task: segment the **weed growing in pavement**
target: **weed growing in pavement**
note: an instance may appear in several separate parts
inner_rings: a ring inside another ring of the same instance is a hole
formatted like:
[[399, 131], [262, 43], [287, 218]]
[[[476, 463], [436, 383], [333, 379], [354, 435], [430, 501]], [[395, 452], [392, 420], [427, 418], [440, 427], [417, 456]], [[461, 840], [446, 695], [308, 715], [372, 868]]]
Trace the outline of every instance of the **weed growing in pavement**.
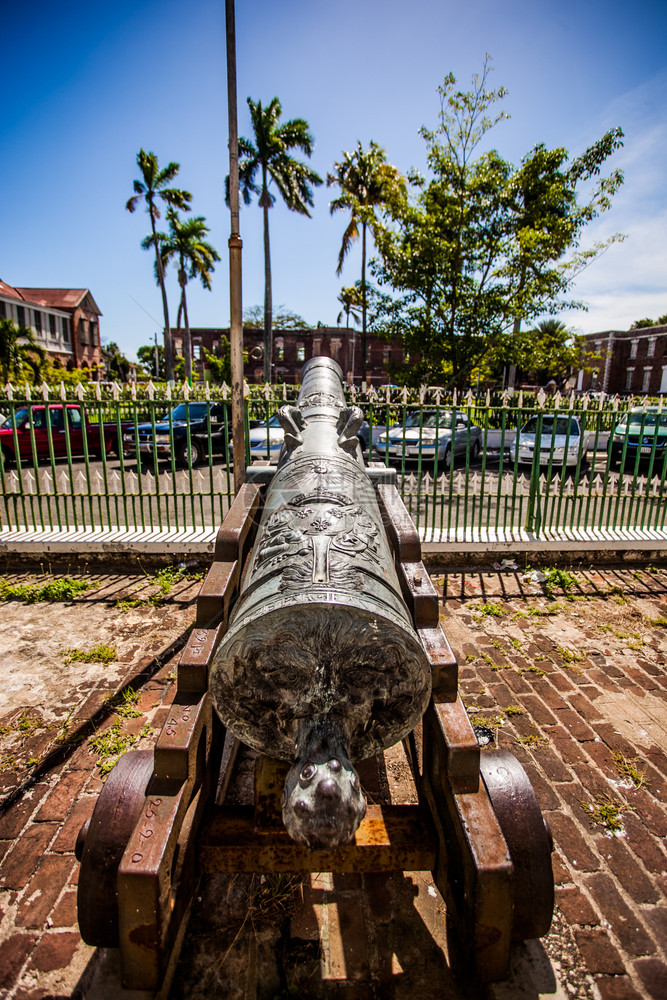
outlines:
[[483, 621], [487, 617], [492, 617], [501, 618], [508, 614], [507, 610], [501, 606], [492, 602], [488, 602], [483, 604], [482, 604], [473, 611], [473, 616], [478, 623]]
[[101, 776], [105, 778], [123, 754], [127, 752], [137, 741], [139, 737], [133, 734], [122, 732], [122, 719], [117, 717], [112, 726], [89, 740], [89, 745], [99, 756], [97, 763]]
[[544, 570], [545, 580], [541, 583], [546, 596], [550, 596], [556, 587], [560, 587], [564, 593], [569, 592], [576, 584], [576, 579], [572, 573], [557, 567], [551, 567]]
[[161, 606], [176, 584], [185, 580], [194, 581], [203, 579], [203, 571], [188, 571], [185, 566], [175, 567], [164, 567], [158, 570], [153, 574], [146, 574], [147, 582], [158, 587], [158, 592], [145, 598], [129, 599], [121, 599], [116, 602], [116, 609], [124, 612], [132, 609], [151, 606], [156, 607]]
[[557, 602], [555, 602], [543, 608], [537, 605], [527, 605], [525, 613], [522, 617], [550, 617], [559, 614], [563, 609], [563, 605]]
[[630, 782], [637, 788], [641, 787], [645, 781], [645, 770], [640, 770], [635, 766], [640, 758], [627, 758], [621, 751], [613, 753], [613, 757], [617, 772], [622, 779]]
[[549, 740], [545, 736], [530, 734], [517, 736], [515, 738], [516, 742], [530, 750], [537, 750], [542, 749], [549, 744]]
[[545, 676], [547, 672], [543, 669], [534, 665], [532, 665], [527, 668], [518, 668], [520, 674], [527, 672], [534, 673], [536, 676], [541, 677]]
[[583, 671], [579, 668], [574, 666], [574, 664], [581, 662], [586, 658], [584, 656], [565, 647], [556, 647], [555, 652], [559, 654], [561, 658], [563, 666], [574, 673], [581, 674]]
[[483, 726], [489, 728], [497, 728], [503, 723], [504, 719], [503, 715], [499, 713], [491, 716], [487, 716], [480, 714], [474, 714], [469, 716], [470, 723], [474, 726]]
[[127, 688], [112, 698], [109, 703], [114, 710], [117, 716], [121, 718], [128, 718], [139, 717], [142, 713], [135, 707], [141, 694], [131, 688]]
[[106, 663], [114, 662], [118, 659], [116, 647], [102, 643], [85, 651], [77, 648], [67, 648], [61, 651], [61, 655], [65, 656], [65, 665], [74, 662], [82, 662], [91, 663], [95, 662]]
[[70, 577], [53, 578], [46, 584], [33, 583], [23, 584], [12, 584], [5, 578], [0, 578], [0, 600], [19, 600], [25, 603], [71, 601], [84, 592], [92, 588], [92, 584], [83, 580], [77, 580]]
[[513, 704], [506, 706], [503, 710], [505, 717], [509, 717], [518, 716], [525, 714], [525, 709], [517, 704]]
[[6, 735], [12, 732], [22, 733], [28, 735], [41, 728], [47, 727], [41, 717], [30, 714], [29, 710], [24, 708], [20, 715], [7, 725], [0, 727], [0, 735]]
[[630, 808], [626, 805], [616, 802], [607, 795], [597, 795], [593, 803], [588, 803], [580, 799], [581, 808], [588, 814], [591, 821], [591, 826], [598, 825], [604, 828], [611, 834], [620, 834], [623, 830], [621, 818], [623, 812]]
[[0, 774], [6, 770], [13, 770], [17, 765], [17, 760], [15, 756], [11, 754], [1, 759], [0, 760]]
[[515, 650], [520, 651], [523, 649], [523, 644], [520, 639], [516, 638], [511, 638], [510, 636], [509, 641], [511, 645]]
[[657, 617], [646, 616], [644, 620], [646, 621], [649, 626], [654, 628], [663, 627], [667, 626], [667, 617], [661, 615], [655, 616]]

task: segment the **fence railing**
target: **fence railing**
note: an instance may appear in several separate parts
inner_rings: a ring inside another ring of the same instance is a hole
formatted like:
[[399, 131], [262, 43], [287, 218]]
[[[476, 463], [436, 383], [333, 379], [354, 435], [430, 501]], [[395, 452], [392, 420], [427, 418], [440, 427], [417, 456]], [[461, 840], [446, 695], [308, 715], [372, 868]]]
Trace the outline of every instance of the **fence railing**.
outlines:
[[[382, 393], [350, 391], [350, 400], [362, 407], [366, 420], [360, 431], [369, 459], [397, 467], [401, 496], [424, 537], [442, 541], [526, 532], [537, 538], [564, 532], [604, 535], [621, 528], [664, 531], [667, 514], [667, 406], [663, 413], [662, 401], [514, 394], [449, 396], [442, 390], [386, 389]], [[0, 392], [0, 412], [6, 419], [0, 427], [0, 527], [11, 530], [92, 528], [159, 531], [217, 527], [235, 495], [230, 455], [231, 417], [228, 387], [86, 387], [18, 391], [9, 386]], [[246, 459], [277, 454], [275, 439], [282, 431], [270, 421], [280, 406], [294, 400], [298, 387], [246, 387]]]

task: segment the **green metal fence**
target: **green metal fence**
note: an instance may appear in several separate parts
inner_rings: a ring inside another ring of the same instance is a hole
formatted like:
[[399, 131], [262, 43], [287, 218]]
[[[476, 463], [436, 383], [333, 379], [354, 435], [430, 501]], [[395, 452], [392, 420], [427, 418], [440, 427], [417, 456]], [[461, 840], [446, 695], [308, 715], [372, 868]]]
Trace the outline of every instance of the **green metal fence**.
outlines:
[[[514, 394], [449, 396], [442, 390], [386, 390], [381, 393], [350, 391], [350, 401], [362, 407], [367, 423], [359, 431], [368, 446], [367, 459], [396, 467], [401, 494], [424, 538], [441, 541], [526, 535], [538, 538], [565, 533], [604, 537], [619, 528], [663, 532], [666, 518], [667, 414], [660, 401]], [[1, 529], [6, 530], [46, 529], [151, 530], [213, 529], [221, 522], [235, 492], [229, 451], [231, 413], [228, 388], [93, 386], [19, 391], [7, 386], [0, 396], [0, 412], [7, 418], [0, 428]], [[276, 431], [268, 423], [279, 407], [296, 399], [296, 386], [246, 387], [246, 460], [270, 442]]]

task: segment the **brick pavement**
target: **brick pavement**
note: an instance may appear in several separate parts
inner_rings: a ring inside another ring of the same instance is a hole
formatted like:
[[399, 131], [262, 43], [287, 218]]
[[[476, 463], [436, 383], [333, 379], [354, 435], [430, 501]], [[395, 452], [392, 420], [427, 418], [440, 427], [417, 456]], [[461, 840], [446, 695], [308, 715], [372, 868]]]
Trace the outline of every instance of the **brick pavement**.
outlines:
[[[526, 767], [554, 836], [557, 913], [553, 929], [543, 943], [516, 952], [524, 970], [538, 951], [546, 948], [565, 993], [541, 970], [543, 994], [611, 1000], [667, 997], [667, 738], [667, 573], [628, 570], [578, 572], [570, 601], [557, 589], [549, 601], [539, 586], [513, 573], [451, 573], [434, 576], [444, 591], [446, 629], [461, 664], [460, 686], [471, 715], [494, 726], [498, 745], [512, 750]], [[297, 906], [247, 929], [249, 888], [244, 879], [203, 883], [171, 996], [237, 995], [226, 975], [240, 954], [244, 996], [273, 996], [297, 982], [303, 996], [344, 997], [463, 996], [465, 992], [453, 985], [443, 956], [442, 907], [425, 878], [393, 877], [297, 885]], [[101, 783], [88, 742], [73, 746], [13, 802], [0, 818], [0, 998], [34, 1000], [77, 996], [98, 998], [93, 971], [106, 958], [79, 941], [75, 909], [77, 867], [72, 850], [79, 825], [90, 812]], [[139, 734], [147, 721], [155, 734], [164, 719], [173, 691], [173, 657], [142, 688], [139, 717], [123, 720], [123, 726]], [[614, 837], [590, 813], [595, 806], [617, 806], [622, 831]], [[504, 998], [519, 995], [496, 986], [490, 995]], [[400, 765], [395, 758], [388, 766], [389, 780]], [[639, 787], [627, 776], [633, 768]]]

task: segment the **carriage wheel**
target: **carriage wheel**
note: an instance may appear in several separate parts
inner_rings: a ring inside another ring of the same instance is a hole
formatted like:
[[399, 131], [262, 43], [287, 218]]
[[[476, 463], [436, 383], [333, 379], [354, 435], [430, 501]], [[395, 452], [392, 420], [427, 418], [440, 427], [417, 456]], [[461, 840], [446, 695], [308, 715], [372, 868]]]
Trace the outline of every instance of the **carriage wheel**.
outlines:
[[118, 867], [132, 832], [139, 818], [145, 799], [147, 786], [153, 774], [154, 755], [152, 751], [132, 751], [123, 755], [110, 773], [99, 796], [92, 817], [81, 827], [76, 844], [76, 855], [81, 864], [78, 887], [77, 901], [79, 925], [82, 937], [90, 946], [117, 947], [119, 943], [119, 925], [116, 882]]
[[553, 842], [549, 828], [542, 814], [532, 785], [522, 766], [514, 755], [506, 750], [482, 752], [480, 770], [495, 813], [506, 841], [514, 868], [512, 938], [516, 941], [541, 937], [548, 932], [552, 919], [554, 904], [554, 884], [551, 857]]

